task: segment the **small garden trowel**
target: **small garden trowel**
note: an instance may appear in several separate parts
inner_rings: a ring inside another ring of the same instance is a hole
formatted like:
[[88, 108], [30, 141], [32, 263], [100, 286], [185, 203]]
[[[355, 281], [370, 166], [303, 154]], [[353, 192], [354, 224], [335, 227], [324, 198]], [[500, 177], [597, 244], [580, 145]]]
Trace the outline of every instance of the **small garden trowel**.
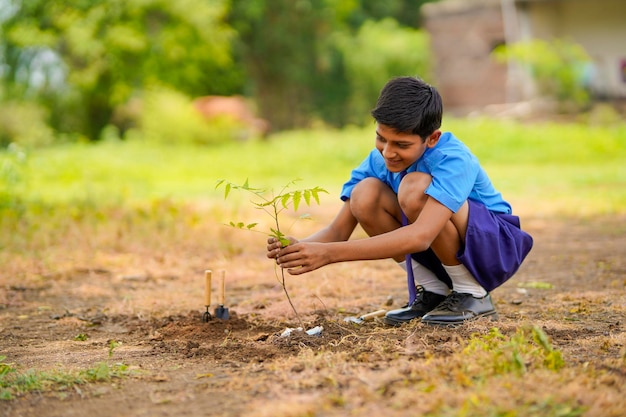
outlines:
[[377, 317], [380, 317], [385, 315], [387, 311], [388, 310], [382, 309], [369, 313], [365, 314], [359, 317], [345, 317], [344, 321], [353, 323], [358, 324], [362, 324], [363, 322], [371, 320]]
[[215, 308], [214, 313], [214, 317], [224, 320], [229, 320], [229, 312], [228, 308], [224, 307], [225, 303], [225, 272], [223, 269], [220, 273], [220, 281], [218, 289], [218, 307]]

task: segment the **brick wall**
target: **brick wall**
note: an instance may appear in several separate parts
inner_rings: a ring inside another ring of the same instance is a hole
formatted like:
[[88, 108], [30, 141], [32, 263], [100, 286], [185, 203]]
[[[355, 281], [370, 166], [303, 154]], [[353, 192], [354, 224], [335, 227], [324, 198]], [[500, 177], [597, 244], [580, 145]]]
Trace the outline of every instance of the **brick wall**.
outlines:
[[490, 55], [494, 47], [503, 43], [505, 38], [500, 0], [474, 0], [472, 1], [452, 1], [427, 4], [422, 11], [425, 28], [430, 33], [434, 63], [435, 84], [442, 95], [446, 111], [462, 114], [481, 108], [486, 105], [505, 102], [506, 80], [506, 65], [495, 62]]

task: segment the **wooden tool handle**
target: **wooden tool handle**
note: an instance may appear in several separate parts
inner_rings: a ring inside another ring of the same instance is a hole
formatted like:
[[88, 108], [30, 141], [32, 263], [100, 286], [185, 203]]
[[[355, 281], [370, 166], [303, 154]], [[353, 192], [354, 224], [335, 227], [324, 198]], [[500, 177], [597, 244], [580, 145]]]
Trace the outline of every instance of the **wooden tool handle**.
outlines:
[[211, 289], [212, 271], [210, 270], [205, 270], [205, 306], [210, 306], [211, 302]]
[[219, 291], [218, 294], [218, 304], [222, 306], [226, 305], [225, 304], [225, 270], [221, 270], [220, 273]]
[[384, 309], [382, 309], [377, 311], [365, 314], [360, 317], [362, 320], [366, 320], [371, 319], [376, 317], [380, 317], [384, 315], [388, 311]]

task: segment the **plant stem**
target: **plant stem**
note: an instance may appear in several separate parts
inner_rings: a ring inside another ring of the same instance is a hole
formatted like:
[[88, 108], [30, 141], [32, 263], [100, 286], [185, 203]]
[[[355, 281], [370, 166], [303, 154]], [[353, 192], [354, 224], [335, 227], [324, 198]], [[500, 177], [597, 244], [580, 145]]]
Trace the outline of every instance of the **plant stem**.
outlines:
[[[286, 284], [285, 273], [284, 268], [280, 267], [281, 273], [281, 285], [289, 303], [299, 323], [303, 330], [305, 330], [305, 328], [302, 320], [293, 303], [289, 293], [287, 289]], [[278, 210], [277, 205], [273, 205], [274, 211], [274, 218], [276, 226], [276, 230], [280, 232], [280, 227], [278, 219]]]
[[289, 293], [286, 286], [285, 273], [283, 268], [281, 266], [281, 283], [283, 290], [292, 309], [299, 323], [303, 330], [305, 330], [305, 327], [301, 318], [294, 305], [292, 301]]

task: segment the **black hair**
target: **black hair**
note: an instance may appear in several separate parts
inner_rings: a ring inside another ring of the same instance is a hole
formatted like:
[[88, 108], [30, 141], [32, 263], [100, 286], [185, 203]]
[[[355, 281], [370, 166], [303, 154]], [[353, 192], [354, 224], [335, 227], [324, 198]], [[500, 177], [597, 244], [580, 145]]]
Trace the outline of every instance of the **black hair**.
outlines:
[[436, 89], [420, 79], [412, 77], [400, 77], [389, 80], [380, 93], [376, 106], [370, 113], [377, 122], [390, 127], [398, 132], [417, 134], [424, 140], [441, 126], [443, 107], [441, 97]]

